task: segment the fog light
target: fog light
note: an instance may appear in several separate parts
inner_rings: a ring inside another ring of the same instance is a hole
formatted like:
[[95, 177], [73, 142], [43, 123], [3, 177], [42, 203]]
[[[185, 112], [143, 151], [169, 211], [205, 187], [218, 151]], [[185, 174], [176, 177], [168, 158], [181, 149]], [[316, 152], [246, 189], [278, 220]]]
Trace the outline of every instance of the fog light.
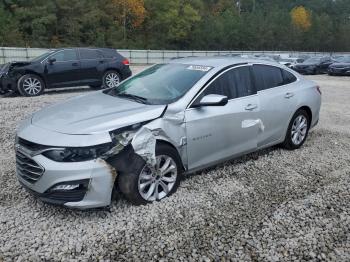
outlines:
[[72, 185], [66, 184], [67, 185], [62, 184], [64, 185], [58, 185], [51, 189], [53, 190], [50, 191], [65, 191], [72, 190], [76, 189], [80, 187], [80, 184], [70, 184]]
[[87, 190], [90, 181], [89, 179], [85, 179], [83, 180], [69, 181], [60, 183], [53, 186], [48, 190], [49, 192], [64, 191], [66, 192], [74, 190]]

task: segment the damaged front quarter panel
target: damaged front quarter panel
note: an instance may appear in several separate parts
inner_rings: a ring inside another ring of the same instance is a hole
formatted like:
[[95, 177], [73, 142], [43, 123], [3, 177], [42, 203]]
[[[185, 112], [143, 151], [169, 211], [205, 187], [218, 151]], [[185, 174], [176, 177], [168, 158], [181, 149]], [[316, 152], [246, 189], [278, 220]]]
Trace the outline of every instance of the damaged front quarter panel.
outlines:
[[180, 154], [182, 160], [186, 159], [186, 151], [183, 146], [186, 145], [185, 128], [184, 113], [180, 111], [180, 113], [168, 115], [164, 115], [135, 129], [135, 128], [114, 134], [112, 131], [111, 136], [114, 146], [99, 159], [104, 161], [118, 172], [127, 173], [133, 172], [133, 169], [142, 164], [148, 164], [151, 169], [155, 168], [156, 164], [156, 146], [157, 140], [163, 140], [168, 142], [175, 146]]

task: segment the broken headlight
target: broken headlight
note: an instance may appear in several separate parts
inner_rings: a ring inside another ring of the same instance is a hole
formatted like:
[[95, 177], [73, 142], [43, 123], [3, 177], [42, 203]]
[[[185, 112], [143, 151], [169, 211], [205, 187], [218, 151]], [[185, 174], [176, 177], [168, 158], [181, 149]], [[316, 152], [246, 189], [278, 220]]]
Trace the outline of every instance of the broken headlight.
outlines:
[[62, 148], [54, 149], [43, 152], [42, 154], [46, 157], [54, 161], [59, 162], [80, 162], [92, 160], [97, 158], [101, 156], [109, 150], [111, 149], [112, 145], [111, 143], [106, 143], [108, 144], [104, 144], [90, 147], [82, 147]]

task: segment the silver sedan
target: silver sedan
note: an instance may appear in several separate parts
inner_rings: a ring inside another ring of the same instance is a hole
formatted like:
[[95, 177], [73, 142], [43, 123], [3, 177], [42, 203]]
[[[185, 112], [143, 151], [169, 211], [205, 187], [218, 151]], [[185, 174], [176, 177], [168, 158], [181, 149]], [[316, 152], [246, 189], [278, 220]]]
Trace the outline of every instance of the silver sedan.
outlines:
[[321, 93], [319, 88], [314, 82], [305, 79], [297, 73], [284, 66], [273, 62], [240, 58], [215, 57], [211, 58], [190, 58], [174, 60], [168, 63], [155, 65], [121, 83], [116, 87], [77, 97], [41, 110], [22, 122], [17, 130], [16, 145], [17, 176], [20, 183], [30, 192], [45, 202], [83, 209], [110, 205], [113, 193], [117, 189], [130, 201], [135, 204], [144, 204], [160, 200], [174, 193], [178, 187], [182, 176], [216, 164], [260, 149], [279, 144], [290, 150], [300, 148], [307, 138], [309, 130], [318, 123], [321, 103]]

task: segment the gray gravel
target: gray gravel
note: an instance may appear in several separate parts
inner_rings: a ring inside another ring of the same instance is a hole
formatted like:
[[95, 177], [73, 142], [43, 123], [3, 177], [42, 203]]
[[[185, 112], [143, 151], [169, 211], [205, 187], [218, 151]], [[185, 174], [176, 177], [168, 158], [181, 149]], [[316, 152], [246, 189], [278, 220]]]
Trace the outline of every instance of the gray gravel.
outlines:
[[226, 258], [234, 260], [267, 260], [271, 261], [290, 260], [333, 260], [350, 260], [350, 125], [350, 78], [313, 76], [323, 90], [323, 105], [320, 124], [311, 133], [305, 145], [298, 151], [286, 151], [276, 147], [251, 154], [185, 178], [177, 193], [161, 202], [146, 206], [136, 207], [121, 199], [113, 203], [110, 211], [102, 210], [82, 211], [70, 210], [41, 203], [23, 190], [15, 179], [15, 161], [13, 151], [13, 142], [16, 123], [30, 113], [54, 102], [61, 101], [77, 94], [89, 92], [89, 89], [76, 89], [68, 91], [54, 91], [37, 98], [0, 98], [0, 261], [23, 260], [27, 261], [50, 260], [154, 260], [210, 261]]

